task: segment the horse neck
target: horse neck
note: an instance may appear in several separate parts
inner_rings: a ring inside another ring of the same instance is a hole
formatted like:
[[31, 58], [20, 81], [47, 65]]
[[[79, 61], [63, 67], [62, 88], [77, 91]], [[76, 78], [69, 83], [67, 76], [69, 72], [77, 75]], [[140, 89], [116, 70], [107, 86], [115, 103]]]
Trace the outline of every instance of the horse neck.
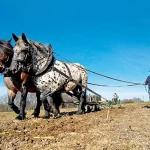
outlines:
[[49, 58], [50, 57], [46, 56], [47, 51], [46, 53], [46, 47], [43, 51], [42, 53], [42, 50], [37, 49], [34, 45], [33, 48], [31, 50], [31, 54], [32, 58], [31, 56], [32, 61], [31, 59], [32, 65], [32, 70], [35, 72], [37, 72], [45, 67], [47, 64]]
[[4, 74], [4, 82], [7, 88], [11, 89], [9, 90], [15, 90], [13, 89], [18, 90], [19, 90], [22, 83], [21, 76], [21, 74], [19, 73], [15, 74], [9, 74], [11, 75]]

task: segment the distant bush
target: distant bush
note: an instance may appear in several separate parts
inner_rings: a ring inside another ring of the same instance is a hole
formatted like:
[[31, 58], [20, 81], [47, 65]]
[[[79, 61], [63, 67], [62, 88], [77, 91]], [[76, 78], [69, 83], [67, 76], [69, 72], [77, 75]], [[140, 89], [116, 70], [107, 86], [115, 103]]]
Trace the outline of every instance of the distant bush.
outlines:
[[134, 103], [145, 102], [139, 98], [135, 98], [131, 99], [124, 99], [120, 102], [124, 104], [129, 103]]
[[0, 104], [0, 112], [8, 112], [12, 111], [7, 104]]
[[134, 101], [132, 100], [124, 100], [120, 102], [124, 104], [130, 103], [134, 103]]

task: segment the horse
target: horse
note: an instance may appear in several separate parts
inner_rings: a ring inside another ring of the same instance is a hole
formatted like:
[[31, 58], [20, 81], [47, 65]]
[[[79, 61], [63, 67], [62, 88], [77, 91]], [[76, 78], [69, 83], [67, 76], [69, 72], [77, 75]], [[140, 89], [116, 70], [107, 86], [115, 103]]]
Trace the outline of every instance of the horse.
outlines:
[[[73, 92], [75, 96], [79, 99], [79, 105], [78, 109], [77, 114], [81, 114], [85, 113], [86, 93], [86, 91], [88, 76], [86, 71], [82, 65], [73, 63], [67, 63], [56, 60], [53, 54], [53, 50], [51, 45], [50, 44], [47, 48], [44, 44], [27, 39], [25, 34], [23, 32], [21, 37], [18, 37], [14, 34], [12, 34], [13, 38], [15, 42], [14, 53], [12, 60], [11, 70], [14, 74], [21, 70], [26, 70], [26, 72], [32, 76], [34, 84], [38, 90], [43, 94], [39, 95], [41, 100], [45, 101], [47, 97], [52, 97], [53, 101], [57, 101], [58, 100], [54, 97], [57, 95], [57, 96], [64, 92], [68, 94], [71, 90]], [[54, 113], [58, 113], [57, 111]]]
[[[26, 101], [27, 94], [28, 92], [35, 93], [36, 93], [37, 100], [37, 104], [35, 109], [32, 115], [34, 115], [34, 117], [38, 117], [39, 116], [41, 103], [40, 98], [40, 92], [37, 91], [36, 88], [33, 83], [31, 78], [29, 78], [27, 74], [24, 72], [19, 72], [16, 74], [15, 75], [10, 72], [9, 69], [12, 59], [14, 53], [13, 48], [13, 47], [11, 44], [11, 39], [8, 41], [0, 40], [0, 74], [3, 74], [4, 76], [4, 82], [8, 90], [8, 104], [11, 109], [17, 114], [19, 114], [16, 118], [16, 119], [21, 120], [25, 119], [25, 113], [23, 110], [25, 109], [26, 103], [25, 99]], [[21, 91], [20, 109], [14, 104], [14, 100], [18, 91]], [[44, 105], [45, 113], [45, 118], [49, 118], [50, 114], [49, 113], [49, 107], [47, 102], [45, 101]], [[22, 84], [26, 84], [26, 92], [23, 93]]]

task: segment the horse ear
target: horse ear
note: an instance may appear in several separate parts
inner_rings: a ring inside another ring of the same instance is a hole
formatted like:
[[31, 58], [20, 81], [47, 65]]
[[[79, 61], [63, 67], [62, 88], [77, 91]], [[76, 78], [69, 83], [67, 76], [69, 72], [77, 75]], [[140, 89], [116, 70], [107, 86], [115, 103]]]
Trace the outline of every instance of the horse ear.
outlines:
[[12, 39], [12, 38], [8, 40], [7, 43], [10, 44]]
[[23, 32], [22, 34], [22, 38], [25, 43], [28, 43], [28, 41], [25, 34]]
[[13, 38], [16, 43], [18, 41], [18, 37], [13, 33], [12, 34]]
[[53, 51], [52, 45], [50, 44], [48, 44], [48, 49]]

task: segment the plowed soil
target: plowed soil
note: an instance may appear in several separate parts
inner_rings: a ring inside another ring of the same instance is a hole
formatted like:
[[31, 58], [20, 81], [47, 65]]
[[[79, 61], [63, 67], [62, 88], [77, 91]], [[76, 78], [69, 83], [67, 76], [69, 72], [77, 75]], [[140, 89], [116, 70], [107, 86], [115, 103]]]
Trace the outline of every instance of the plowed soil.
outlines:
[[[64, 115], [60, 118], [55, 119], [51, 118], [46, 120], [42, 118], [32, 118], [31, 112], [27, 112], [27, 119], [22, 121], [15, 120], [16, 115], [12, 112], [6, 113], [0, 113], [0, 149], [3, 150], [81, 150], [120, 150], [131, 150], [129, 149], [138, 150], [150, 150], [150, 108], [143, 108], [144, 104], [126, 104], [120, 108], [116, 106], [115, 108], [111, 109], [106, 108], [100, 111], [86, 114], [82, 115], [75, 115], [74, 112], [77, 109], [62, 109], [61, 111]], [[72, 114], [67, 113], [67, 111], [72, 112]]]

